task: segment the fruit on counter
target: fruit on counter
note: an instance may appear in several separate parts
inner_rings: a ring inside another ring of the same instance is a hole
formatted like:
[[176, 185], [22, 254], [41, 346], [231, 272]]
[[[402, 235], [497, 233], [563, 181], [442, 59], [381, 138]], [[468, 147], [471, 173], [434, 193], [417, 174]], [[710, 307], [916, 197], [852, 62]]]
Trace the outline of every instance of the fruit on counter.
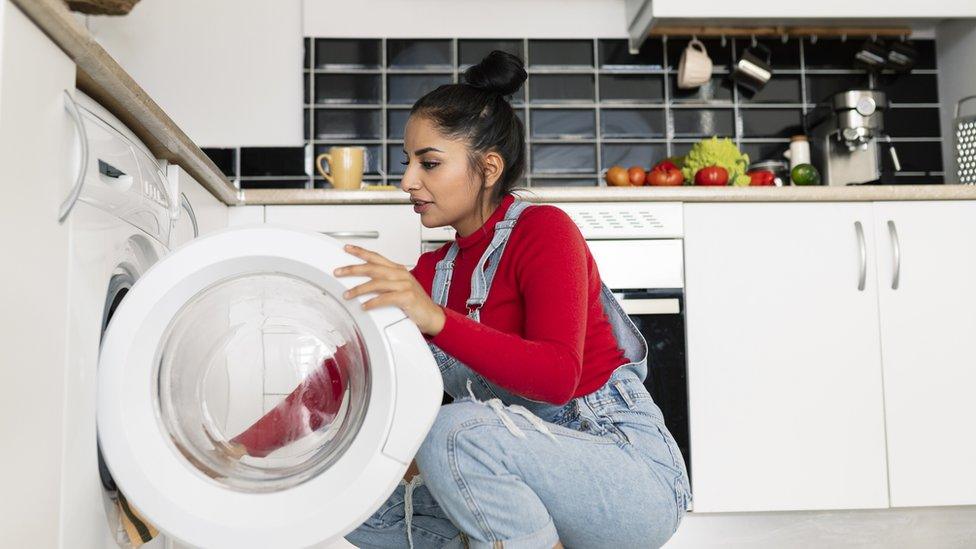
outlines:
[[815, 167], [810, 164], [797, 164], [791, 171], [791, 179], [794, 185], [819, 185], [821, 182], [821, 176]]
[[746, 173], [749, 163], [748, 155], [742, 154], [732, 141], [727, 138], [720, 139], [713, 137], [701, 141], [695, 144], [683, 160], [683, 173], [686, 180], [697, 180], [697, 173], [704, 168], [715, 167], [721, 167], [727, 172], [727, 181], [734, 185], [745, 186], [750, 185], [751, 179]]
[[643, 168], [639, 166], [631, 166], [627, 171], [628, 179], [630, 185], [635, 186], [640, 186], [644, 184], [645, 178], [645, 172]]
[[613, 186], [626, 186], [630, 184], [628, 173], [622, 166], [613, 166], [606, 172], [605, 179], [608, 185]]
[[695, 185], [708, 186], [724, 186], [728, 184], [729, 178], [729, 172], [724, 168], [720, 166], [709, 166], [696, 171], [694, 180]]
[[669, 169], [679, 170], [682, 168], [671, 159], [666, 159], [661, 161], [654, 165], [651, 171]]
[[646, 174], [645, 184], [655, 186], [679, 186], [684, 184], [684, 177], [681, 171], [676, 167], [659, 167], [666, 162], [674, 166], [672, 163], [665, 161], [657, 165], [650, 171]]
[[775, 174], [769, 170], [753, 170], [748, 172], [751, 179], [750, 186], [771, 186], [775, 185]]

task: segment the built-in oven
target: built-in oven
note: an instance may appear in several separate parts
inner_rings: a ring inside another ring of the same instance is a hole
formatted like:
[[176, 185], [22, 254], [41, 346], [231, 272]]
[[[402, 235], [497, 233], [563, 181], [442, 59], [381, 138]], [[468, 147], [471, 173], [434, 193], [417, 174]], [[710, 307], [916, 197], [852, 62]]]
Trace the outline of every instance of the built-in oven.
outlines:
[[[601, 277], [646, 339], [649, 348], [648, 373], [645, 384], [664, 416], [666, 424], [682, 452], [690, 476], [690, 457], [684, 303], [683, 230], [681, 203], [635, 202], [631, 203], [609, 202], [605, 203], [552, 203], [569, 214], [580, 229], [596, 262]], [[435, 249], [454, 237], [454, 231], [449, 227], [422, 229], [423, 251]]]

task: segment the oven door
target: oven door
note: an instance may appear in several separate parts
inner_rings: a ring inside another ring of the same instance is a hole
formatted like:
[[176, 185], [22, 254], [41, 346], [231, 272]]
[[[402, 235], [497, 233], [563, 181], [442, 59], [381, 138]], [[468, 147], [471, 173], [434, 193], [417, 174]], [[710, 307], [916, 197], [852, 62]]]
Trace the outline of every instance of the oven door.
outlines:
[[680, 448], [690, 477], [691, 477], [688, 411], [688, 399], [683, 289], [679, 288], [670, 289], [614, 290], [615, 295], [625, 311], [644, 337], [648, 345], [648, 372], [645, 385], [656, 403], [662, 410], [666, 425]]

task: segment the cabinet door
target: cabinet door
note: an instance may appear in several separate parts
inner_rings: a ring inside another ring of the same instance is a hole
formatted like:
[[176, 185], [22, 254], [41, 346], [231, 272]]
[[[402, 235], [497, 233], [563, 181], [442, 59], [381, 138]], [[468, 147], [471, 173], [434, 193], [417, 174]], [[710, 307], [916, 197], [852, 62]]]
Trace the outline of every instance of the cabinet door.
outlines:
[[65, 107], [65, 90], [74, 91], [75, 64], [18, 8], [6, 0], [0, 2], [0, 188], [4, 194], [0, 206], [0, 249], [3, 253], [0, 271], [0, 386], [5, 391], [0, 402], [0, 435], [5, 450], [2, 459], [4, 470], [17, 473], [6, 476], [0, 500], [0, 545], [6, 547], [57, 547], [58, 543], [61, 501], [62, 429], [65, 393], [65, 324], [72, 304], [68, 300], [68, 225], [58, 223], [59, 209], [80, 171], [80, 149], [71, 117]]
[[875, 267], [871, 256], [874, 240], [871, 204], [687, 204], [685, 210], [686, 307], [692, 484], [695, 510], [705, 512], [871, 508], [887, 506], [882, 390]]
[[420, 217], [412, 211], [412, 205], [317, 205], [313, 206], [266, 206], [265, 222], [292, 225], [316, 231], [377, 252], [394, 261], [409, 266], [415, 265], [420, 253]]
[[976, 439], [973, 435], [976, 405], [972, 392], [976, 389], [976, 211], [975, 202], [902, 202], [876, 204], [876, 231], [879, 236], [877, 253], [888, 457], [891, 506], [976, 505]]

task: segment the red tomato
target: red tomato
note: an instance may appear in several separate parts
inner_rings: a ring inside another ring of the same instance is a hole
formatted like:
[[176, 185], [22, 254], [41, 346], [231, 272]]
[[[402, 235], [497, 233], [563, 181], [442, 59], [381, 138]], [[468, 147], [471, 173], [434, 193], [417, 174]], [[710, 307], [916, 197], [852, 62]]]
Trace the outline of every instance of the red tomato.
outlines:
[[646, 183], [647, 185], [658, 186], [678, 186], [683, 184], [684, 180], [681, 170], [675, 169], [655, 169], [647, 173]]
[[670, 160], [666, 159], [654, 165], [651, 171], [658, 170], [666, 169], [681, 170], [675, 163]]
[[771, 171], [767, 170], [754, 170], [754, 171], [747, 172], [751, 179], [750, 186], [770, 186], [774, 185], [775, 174]]
[[631, 185], [636, 186], [644, 185], [645, 175], [644, 169], [638, 166], [631, 166], [627, 171], [629, 181]]
[[695, 184], [703, 186], [725, 186], [728, 182], [728, 173], [726, 169], [719, 166], [710, 166], [699, 170], [695, 175]]

